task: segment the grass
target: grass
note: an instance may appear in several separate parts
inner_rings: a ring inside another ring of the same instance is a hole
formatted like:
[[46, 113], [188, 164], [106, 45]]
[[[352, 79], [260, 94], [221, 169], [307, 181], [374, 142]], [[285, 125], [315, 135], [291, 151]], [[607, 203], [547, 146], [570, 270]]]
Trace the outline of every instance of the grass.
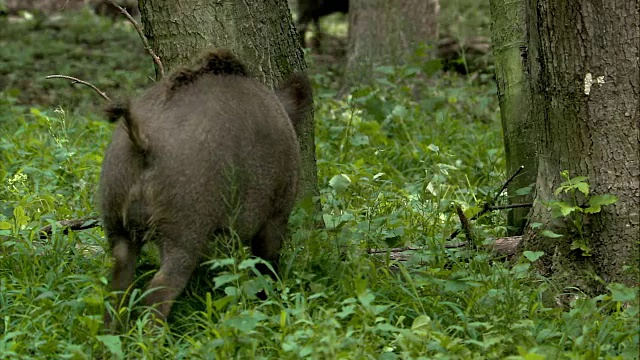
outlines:
[[[255, 262], [240, 249], [206, 264], [174, 308], [169, 328], [148, 331], [145, 326], [150, 317], [138, 301], [144, 294], [134, 290], [128, 310], [118, 314], [129, 326], [120, 336], [102, 332], [102, 318], [110, 260], [101, 228], [64, 234], [57, 228], [50, 239], [39, 239], [37, 229], [56, 220], [96, 215], [96, 187], [103, 152], [113, 128], [96, 114], [102, 100], [89, 89], [61, 81], [42, 80], [44, 75], [62, 73], [90, 80], [109, 94], [142, 87], [154, 71], [135, 34], [130, 28], [83, 14], [67, 16], [53, 23], [31, 22], [0, 24], [0, 79], [4, 87], [0, 95], [0, 321], [0, 358], [162, 358], [395, 359], [431, 358], [592, 359], [637, 359], [639, 346], [637, 289], [611, 283], [608, 293], [592, 299], [556, 286], [534, 270], [539, 254], [530, 252], [508, 262], [485, 250], [445, 249], [444, 240], [458, 225], [452, 205], [460, 205], [470, 216], [506, 179], [495, 85], [442, 72], [431, 73], [427, 65], [415, 64], [400, 68], [378, 68], [373, 82], [338, 98], [335, 74], [312, 64], [316, 94], [317, 154], [325, 230], [300, 230], [306, 215], [299, 210], [291, 217], [292, 239], [283, 256], [282, 281], [275, 282], [254, 276]], [[506, 233], [503, 214], [491, 213], [474, 222], [475, 235], [481, 244]], [[394, 260], [387, 254], [367, 255], [367, 248], [418, 247], [403, 261]], [[140, 285], [147, 280], [156, 260], [148, 253], [140, 267]], [[270, 295], [267, 301], [258, 300], [255, 294], [264, 288]], [[450, 9], [443, 4], [444, 17], [455, 19]]]

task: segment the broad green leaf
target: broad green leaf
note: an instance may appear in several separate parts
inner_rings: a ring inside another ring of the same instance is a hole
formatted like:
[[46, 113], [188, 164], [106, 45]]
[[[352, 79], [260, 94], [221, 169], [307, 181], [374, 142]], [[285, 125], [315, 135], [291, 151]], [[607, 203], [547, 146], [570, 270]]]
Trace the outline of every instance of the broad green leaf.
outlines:
[[371, 304], [374, 300], [376, 296], [372, 293], [368, 291], [367, 291], [362, 294], [358, 295], [358, 299], [362, 305], [366, 308], [370, 308]]
[[372, 90], [370, 87], [365, 87], [360, 89], [359, 89], [351, 93], [351, 97], [355, 99], [363, 98], [371, 94]]
[[622, 302], [627, 302], [632, 301], [637, 298], [638, 294], [637, 288], [629, 287], [623, 284], [619, 283], [612, 283], [606, 287], [611, 291], [612, 299], [613, 301]]
[[590, 197], [588, 202], [589, 206], [588, 208], [584, 209], [584, 213], [597, 213], [601, 211], [601, 206], [614, 204], [618, 199], [615, 195], [606, 194], [602, 195], [594, 195]]
[[238, 330], [242, 333], [246, 334], [253, 331], [257, 327], [260, 322], [267, 317], [259, 311], [252, 310], [229, 319], [224, 322], [225, 324]]
[[433, 195], [437, 196], [437, 191], [434, 186], [432, 182], [429, 182], [426, 187], [426, 190]]
[[345, 214], [334, 215], [330, 214], [323, 214], [323, 218], [325, 225], [328, 229], [334, 229], [338, 227], [344, 223], [350, 220], [354, 219], [354, 215], [349, 213], [345, 213]]
[[408, 111], [407, 108], [401, 105], [396, 105], [392, 111], [392, 114], [397, 117], [403, 118], [407, 116]]
[[532, 187], [531, 186], [527, 186], [516, 190], [515, 193], [516, 195], [521, 196], [527, 195], [531, 193], [532, 189]]
[[590, 184], [581, 182], [575, 185], [576, 189], [581, 192], [585, 195], [588, 195], [589, 193], [589, 185]]
[[205, 262], [206, 265], [209, 265], [209, 268], [213, 270], [218, 268], [223, 267], [229, 266], [235, 264], [235, 259], [231, 258], [227, 258], [225, 259], [216, 259]]
[[565, 217], [574, 211], [579, 210], [579, 208], [574, 206], [572, 206], [564, 202], [558, 202], [557, 205], [560, 212]]
[[566, 190], [566, 187], [562, 186], [558, 187], [554, 192], [554, 195], [557, 196], [562, 192]]
[[524, 251], [523, 254], [529, 261], [534, 262], [542, 256], [544, 255], [544, 252], [542, 251], [533, 252], [531, 251]]
[[583, 252], [581, 256], [591, 256], [591, 250], [586, 240], [580, 239], [578, 240], [574, 240], [571, 244], [570, 249], [573, 250], [579, 249]]
[[11, 224], [7, 222], [0, 222], [0, 230], [10, 230], [11, 228]]
[[558, 234], [550, 230], [543, 230], [542, 233], [543, 236], [551, 238], [558, 238], [563, 236], [564, 235]]
[[124, 359], [124, 354], [122, 348], [122, 344], [119, 336], [111, 335], [100, 335], [96, 336], [97, 340], [101, 342], [113, 356], [117, 359]]
[[343, 306], [341, 310], [335, 315], [339, 317], [339, 318], [344, 319], [349, 316], [355, 313], [355, 310], [356, 306], [352, 304], [350, 305]]
[[388, 66], [379, 66], [375, 68], [376, 71], [386, 75], [391, 75], [395, 72], [394, 67]]
[[464, 215], [468, 218], [471, 218], [477, 214], [483, 209], [481, 208], [476, 206], [472, 206], [464, 211]]
[[577, 185], [577, 184], [581, 183], [585, 183], [588, 179], [588, 177], [584, 176], [576, 176], [570, 180], [571, 184]]
[[338, 192], [340, 192], [344, 191], [348, 188], [351, 183], [351, 181], [349, 177], [345, 174], [334, 175], [330, 180], [328, 185]]
[[222, 286], [223, 285], [236, 281], [241, 276], [238, 274], [225, 274], [218, 276], [214, 277], [214, 288], [218, 288]]
[[426, 315], [421, 315], [417, 317], [416, 317], [413, 322], [411, 326], [411, 330], [414, 331], [418, 330], [422, 328], [429, 327], [432, 321], [430, 317]]
[[264, 262], [262, 259], [258, 258], [249, 258], [244, 260], [238, 265], [238, 269], [242, 270], [250, 268], [254, 268], [258, 263], [262, 263]]
[[564, 202], [555, 200], [552, 200], [548, 202], [547, 206], [550, 208], [551, 212], [551, 216], [554, 218], [560, 218], [566, 216], [565, 214], [569, 214], [571, 212], [576, 210], [576, 208]]
[[362, 135], [358, 134], [360, 135], [355, 135], [351, 137], [351, 141], [350, 141], [353, 146], [369, 145], [369, 137], [366, 135]]

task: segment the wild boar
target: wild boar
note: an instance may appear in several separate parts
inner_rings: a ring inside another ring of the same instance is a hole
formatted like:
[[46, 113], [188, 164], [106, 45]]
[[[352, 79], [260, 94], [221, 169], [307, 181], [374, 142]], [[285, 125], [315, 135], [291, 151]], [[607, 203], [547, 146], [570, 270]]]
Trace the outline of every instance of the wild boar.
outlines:
[[[153, 242], [159, 247], [161, 266], [147, 287], [157, 289], [144, 299], [146, 305], [155, 306], [157, 317], [163, 319], [168, 316], [173, 302], [184, 288], [195, 269], [215, 244], [216, 236], [230, 230], [251, 247], [253, 254], [270, 262], [277, 268], [282, 241], [287, 237], [287, 222], [295, 202], [298, 185], [300, 157], [294, 125], [303, 119], [312, 103], [311, 88], [307, 77], [301, 74], [294, 75], [274, 92], [249, 76], [245, 67], [229, 50], [215, 50], [206, 54], [193, 66], [179, 69], [130, 101], [110, 105], [107, 110], [108, 119], [114, 122], [121, 118], [104, 158], [100, 180], [100, 197], [104, 230], [114, 258], [111, 285], [112, 290], [124, 292], [133, 283], [136, 260], [144, 243]], [[110, 316], [105, 314], [105, 324], [111, 323]]]
[[347, 13], [349, 9], [349, 0], [298, 0], [297, 4], [298, 16], [298, 20], [296, 25], [302, 46], [307, 46], [305, 39], [308, 28], [310, 23], [313, 23], [315, 28], [317, 41], [319, 43], [322, 36], [322, 30], [320, 27], [320, 18], [338, 12]]

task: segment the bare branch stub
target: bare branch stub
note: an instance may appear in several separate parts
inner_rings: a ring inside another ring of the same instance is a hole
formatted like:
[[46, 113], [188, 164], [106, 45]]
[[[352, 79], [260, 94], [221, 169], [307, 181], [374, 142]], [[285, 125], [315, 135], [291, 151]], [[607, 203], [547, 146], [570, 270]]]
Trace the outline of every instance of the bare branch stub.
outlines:
[[157, 56], [149, 44], [139, 24], [135, 20], [129, 13], [128, 11], [119, 5], [113, 0], [105, 0], [110, 4], [118, 9], [129, 21], [133, 25], [142, 41], [145, 49], [149, 54], [152, 58], [157, 67], [161, 77], [164, 78], [165, 74], [163, 65], [160, 58]]
[[[59, 221], [58, 224], [59, 227], [64, 227], [63, 234], [68, 234], [68, 230], [83, 230], [95, 227], [99, 225], [98, 217], [87, 217], [89, 218], [84, 218], [65, 220]], [[45, 239], [49, 237], [52, 233], [53, 229], [53, 225], [47, 225], [39, 229], [40, 238]]]
[[77, 78], [65, 75], [50, 75], [45, 77], [46, 79], [59, 78], [60, 78], [72, 81], [72, 83], [79, 83], [88, 86], [98, 93], [100, 96], [109, 102], [111, 102], [111, 99], [102, 91], [92, 84], [88, 82], [81, 80]]
[[458, 216], [463, 230], [468, 244], [475, 247], [475, 242], [473, 236], [472, 230], [471, 229], [471, 225], [468, 219], [465, 215], [460, 206], [458, 206], [460, 205], [456, 206], [456, 212]]
[[489, 209], [490, 211], [501, 210], [511, 209], [518, 208], [526, 208], [531, 207], [534, 205], [531, 203], [523, 203], [521, 204], [512, 204], [501, 206], [490, 206]]

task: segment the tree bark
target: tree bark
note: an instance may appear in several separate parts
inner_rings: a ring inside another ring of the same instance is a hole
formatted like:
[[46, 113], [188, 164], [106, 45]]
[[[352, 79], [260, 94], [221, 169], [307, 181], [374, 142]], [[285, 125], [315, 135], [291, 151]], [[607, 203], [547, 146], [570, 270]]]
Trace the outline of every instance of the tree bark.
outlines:
[[[144, 30], [146, 36], [167, 70], [188, 62], [205, 49], [214, 48], [227, 48], [232, 50], [246, 65], [251, 73], [269, 87], [274, 88], [281, 81], [295, 72], [306, 72], [306, 66], [286, 0], [245, 1], [167, 0], [140, 0], [140, 8]], [[319, 210], [315, 153], [315, 124], [312, 110], [305, 120], [295, 129], [299, 140], [302, 160], [301, 173], [300, 198], [305, 207], [312, 212]]]
[[[580, 287], [588, 293], [600, 292], [604, 284], [613, 281], [636, 285], [638, 281], [639, 248], [640, 170], [639, 158], [640, 80], [639, 60], [640, 18], [638, 0], [580, 1], [550, 0], [527, 0], [528, 30], [532, 104], [530, 115], [536, 126], [533, 135], [537, 140], [538, 168], [535, 199], [530, 221], [565, 236], [557, 238], [542, 237], [540, 229], [526, 228], [521, 249], [544, 251], [544, 270], [568, 284]], [[568, 170], [571, 176], [589, 176], [591, 194], [614, 194], [618, 199], [615, 204], [603, 207], [601, 212], [587, 215], [582, 231], [592, 253], [591, 257], [570, 248], [574, 235], [564, 219], [552, 219], [543, 202], [558, 197], [553, 193], [562, 180], [559, 174], [563, 170]]]
[[421, 43], [436, 42], [438, 35], [437, 17], [439, 12], [439, 0], [351, 0], [349, 14], [349, 38], [347, 64], [347, 73], [351, 77], [348, 82], [359, 83], [369, 78], [372, 68], [378, 65], [397, 65], [405, 62], [410, 59], [414, 52]]
[[[536, 183], [537, 167], [535, 125], [532, 116], [530, 79], [527, 72], [529, 59], [527, 49], [527, 30], [526, 5], [524, 1], [490, 0], [491, 16], [492, 48], [494, 60], [504, 139], [507, 174], [514, 174], [520, 166], [524, 166], [524, 170], [509, 184], [507, 191], [511, 203], [532, 203], [533, 193], [526, 195], [516, 195], [517, 190]], [[508, 216], [509, 235], [519, 235], [523, 233], [527, 215], [530, 209], [526, 208], [511, 209]]]

